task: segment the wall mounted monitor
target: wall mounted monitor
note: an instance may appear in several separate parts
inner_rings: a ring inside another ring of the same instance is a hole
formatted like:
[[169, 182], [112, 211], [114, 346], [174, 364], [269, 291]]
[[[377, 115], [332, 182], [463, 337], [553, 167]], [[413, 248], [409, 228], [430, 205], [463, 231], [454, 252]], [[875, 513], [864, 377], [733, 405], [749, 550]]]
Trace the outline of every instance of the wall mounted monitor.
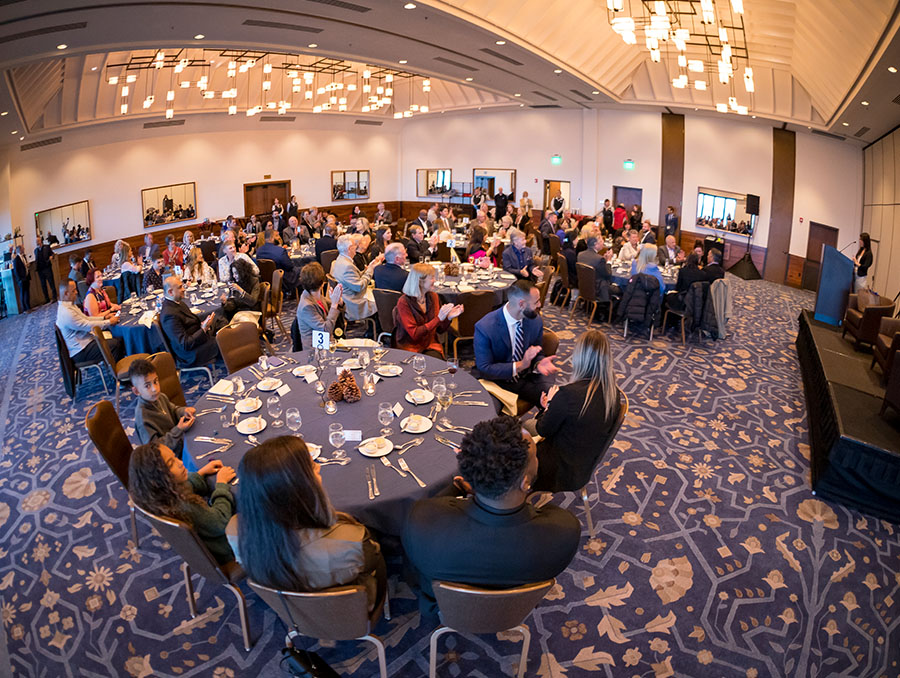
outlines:
[[195, 182], [187, 182], [178, 184], [142, 189], [142, 203], [144, 224], [145, 228], [195, 219], [197, 214], [196, 187]]
[[51, 245], [64, 245], [92, 240], [92, 235], [89, 202], [86, 200], [40, 211], [35, 213], [36, 240], [39, 244], [47, 237]]

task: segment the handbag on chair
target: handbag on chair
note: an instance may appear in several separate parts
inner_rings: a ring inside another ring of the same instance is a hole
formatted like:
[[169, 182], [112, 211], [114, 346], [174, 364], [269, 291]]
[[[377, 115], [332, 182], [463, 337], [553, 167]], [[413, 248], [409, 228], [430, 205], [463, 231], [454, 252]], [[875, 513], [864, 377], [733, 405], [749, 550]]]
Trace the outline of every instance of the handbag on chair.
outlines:
[[327, 664], [318, 653], [304, 650], [299, 650], [293, 647], [284, 647], [282, 651], [281, 667], [291, 675], [297, 678], [340, 678], [338, 673]]

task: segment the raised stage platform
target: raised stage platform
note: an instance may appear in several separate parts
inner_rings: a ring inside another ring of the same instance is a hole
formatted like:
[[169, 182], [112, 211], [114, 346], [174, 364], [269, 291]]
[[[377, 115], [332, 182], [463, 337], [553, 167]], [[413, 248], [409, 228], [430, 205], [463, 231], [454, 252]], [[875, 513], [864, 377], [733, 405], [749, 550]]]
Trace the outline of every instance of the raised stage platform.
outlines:
[[811, 311], [801, 311], [796, 344], [806, 398], [809, 426], [812, 487], [819, 496], [857, 508], [862, 511], [896, 523], [900, 522], [900, 415], [889, 408], [884, 416], [879, 415], [884, 393], [880, 370], [869, 370], [872, 355], [856, 351], [850, 342], [842, 338], [840, 330], [815, 320]]

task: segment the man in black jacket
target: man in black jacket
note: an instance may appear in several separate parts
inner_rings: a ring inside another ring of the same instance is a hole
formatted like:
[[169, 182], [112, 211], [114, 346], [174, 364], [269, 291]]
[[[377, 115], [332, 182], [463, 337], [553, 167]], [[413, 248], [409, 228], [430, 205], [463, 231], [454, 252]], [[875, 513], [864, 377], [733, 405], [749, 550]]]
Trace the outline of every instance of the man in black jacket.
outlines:
[[406, 249], [402, 243], [391, 243], [386, 248], [384, 254], [384, 262], [374, 268], [373, 275], [376, 289], [386, 289], [401, 292], [408, 276], [408, 272], [402, 268], [406, 261]]
[[494, 197], [496, 216], [496, 222], [503, 218], [502, 217], [506, 215], [510, 198], [510, 195], [504, 194], [503, 188], [500, 187], [497, 194]]
[[183, 301], [183, 284], [177, 276], [168, 276], [164, 282], [164, 298], [159, 316], [162, 329], [170, 343], [179, 367], [190, 367], [206, 365], [214, 360], [218, 354], [218, 348], [214, 337], [216, 312], [212, 313], [201, 322], [198, 318]]
[[13, 259], [13, 277], [19, 292], [19, 295], [23, 312], [31, 310], [30, 301], [30, 286], [31, 276], [27, 260], [25, 256], [24, 247], [20, 245], [16, 248], [16, 253]]
[[406, 246], [408, 261], [412, 264], [424, 262], [425, 257], [431, 256], [433, 246], [429, 242], [425, 240], [425, 234], [423, 228], [417, 223], [408, 229], [410, 237]]
[[537, 508], [525, 501], [538, 471], [536, 448], [531, 436], [523, 432], [519, 420], [509, 416], [501, 416], [478, 424], [463, 438], [457, 458], [461, 476], [455, 484], [467, 497], [437, 497], [418, 501], [411, 509], [402, 538], [405, 552], [419, 575], [421, 609], [427, 613], [436, 611], [431, 582], [441, 580], [491, 588], [507, 588], [553, 578], [566, 568], [578, 550], [581, 528], [577, 519], [568, 511], [552, 504]]
[[47, 301], [57, 301], [57, 296], [56, 286], [54, 282], [53, 267], [53, 260], [55, 256], [49, 240], [49, 235], [35, 250], [36, 269], [40, 278], [41, 289], [44, 294]]
[[326, 251], [337, 249], [337, 242], [334, 236], [334, 226], [331, 224], [326, 224], [323, 228], [323, 235], [315, 241], [315, 253], [316, 259], [321, 265], [322, 261], [322, 253]]
[[724, 278], [725, 272], [721, 264], [722, 262], [722, 252], [717, 248], [713, 248], [709, 250], [707, 258], [709, 263], [703, 270], [706, 275], [707, 280], [711, 283], [718, 279]]
[[620, 292], [618, 286], [611, 282], [611, 270], [609, 262], [612, 258], [612, 250], [606, 250], [601, 254], [603, 243], [598, 236], [589, 236], [586, 241], [587, 249], [578, 254], [577, 263], [591, 266], [595, 271], [595, 283], [597, 299], [601, 302], [609, 302], [610, 291], [616, 294]]

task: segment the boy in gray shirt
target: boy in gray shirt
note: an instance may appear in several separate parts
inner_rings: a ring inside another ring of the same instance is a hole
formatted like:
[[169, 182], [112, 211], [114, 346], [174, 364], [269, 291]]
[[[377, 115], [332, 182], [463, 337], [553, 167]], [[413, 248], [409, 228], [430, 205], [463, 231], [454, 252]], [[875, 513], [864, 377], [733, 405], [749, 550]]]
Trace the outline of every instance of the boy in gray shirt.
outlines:
[[145, 359], [136, 359], [128, 369], [133, 392], [139, 397], [135, 407], [135, 426], [141, 445], [156, 441], [172, 450], [178, 458], [184, 459], [183, 450], [183, 434], [194, 424], [196, 408], [175, 406], [161, 390], [157, 373], [152, 363]]

